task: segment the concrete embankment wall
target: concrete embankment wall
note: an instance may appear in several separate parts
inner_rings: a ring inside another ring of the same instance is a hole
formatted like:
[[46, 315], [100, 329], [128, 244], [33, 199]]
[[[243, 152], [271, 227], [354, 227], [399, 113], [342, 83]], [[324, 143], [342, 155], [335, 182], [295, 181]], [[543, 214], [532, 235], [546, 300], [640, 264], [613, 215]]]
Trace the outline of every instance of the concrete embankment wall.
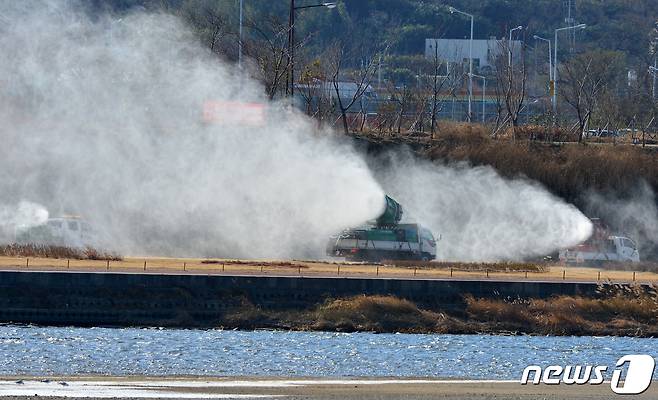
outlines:
[[303, 309], [315, 306], [328, 298], [337, 298], [363, 294], [393, 295], [411, 300], [423, 307], [436, 310], [459, 310], [463, 308], [463, 295], [490, 298], [544, 298], [559, 294], [579, 295], [595, 295], [596, 284], [563, 282], [520, 282], [395, 279], [341, 278], [254, 276], [176, 275], [119, 273], [31, 272], [1, 271], [0, 276], [0, 322], [10, 322], [61, 325], [98, 326], [217, 326], [226, 312], [247, 303], [266, 309]]

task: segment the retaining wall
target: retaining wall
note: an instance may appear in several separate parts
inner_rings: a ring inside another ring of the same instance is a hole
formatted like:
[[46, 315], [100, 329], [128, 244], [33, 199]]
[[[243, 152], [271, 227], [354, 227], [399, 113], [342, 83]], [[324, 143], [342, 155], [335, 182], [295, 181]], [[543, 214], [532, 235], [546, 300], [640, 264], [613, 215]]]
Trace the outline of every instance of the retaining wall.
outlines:
[[110, 326], [215, 326], [227, 310], [248, 302], [263, 308], [278, 309], [301, 309], [311, 307], [327, 299], [364, 294], [393, 295], [410, 300], [428, 309], [457, 311], [463, 308], [463, 295], [470, 294], [477, 297], [496, 298], [508, 298], [527, 297], [544, 298], [559, 294], [578, 295], [595, 295], [596, 285], [592, 283], [520, 281], [516, 282], [405, 279], [341, 278], [253, 276], [228, 276], [183, 274], [177, 275], [121, 273], [32, 272], [0, 271], [0, 322], [31, 323], [49, 325]]

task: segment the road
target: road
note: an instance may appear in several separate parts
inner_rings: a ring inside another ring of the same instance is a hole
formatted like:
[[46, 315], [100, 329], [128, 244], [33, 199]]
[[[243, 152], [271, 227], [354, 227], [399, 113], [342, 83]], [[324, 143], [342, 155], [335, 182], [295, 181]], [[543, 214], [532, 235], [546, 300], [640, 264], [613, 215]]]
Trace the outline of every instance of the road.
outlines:
[[110, 273], [190, 274], [205, 275], [258, 276], [312, 277], [323, 278], [345, 277], [345, 278], [463, 280], [516, 281], [553, 282], [557, 281], [572, 282], [629, 282], [658, 283], [658, 274], [649, 272], [617, 271], [593, 268], [554, 265], [546, 266], [542, 272], [504, 271], [505, 263], [488, 270], [473, 264], [473, 270], [464, 270], [471, 267], [467, 264], [456, 264], [454, 268], [447, 264], [424, 263], [418, 266], [402, 266], [302, 260], [279, 261], [267, 260], [214, 260], [183, 258], [130, 257], [119, 261], [0, 257], [0, 270], [11, 271], [103, 272]]

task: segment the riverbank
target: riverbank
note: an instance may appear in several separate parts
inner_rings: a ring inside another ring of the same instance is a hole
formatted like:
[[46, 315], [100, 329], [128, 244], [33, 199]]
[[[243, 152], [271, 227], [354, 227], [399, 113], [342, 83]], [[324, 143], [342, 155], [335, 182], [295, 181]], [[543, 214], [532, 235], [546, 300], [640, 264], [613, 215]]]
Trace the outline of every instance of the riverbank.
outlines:
[[654, 289], [647, 290], [636, 286], [610, 286], [603, 289], [600, 298], [576, 296], [555, 296], [548, 299], [488, 299], [465, 296], [465, 308], [461, 312], [424, 309], [410, 301], [391, 296], [357, 296], [349, 298], [329, 300], [312, 310], [282, 311], [270, 311], [261, 309], [250, 304], [244, 304], [228, 312], [223, 322], [225, 328], [250, 329], [268, 328], [273, 329], [347, 332], [364, 331], [382, 333], [400, 332], [405, 333], [474, 334], [484, 333], [497, 334], [521, 334], [571, 336], [617, 336], [658, 337], [658, 298]]
[[256, 329], [345, 332], [466, 333], [561, 335], [605, 335], [647, 337], [658, 336], [658, 296], [655, 284], [620, 284], [587, 282], [478, 279], [444, 279], [336, 276], [278, 276], [233, 274], [89, 272], [0, 271], [0, 322], [60, 326], [96, 326], [197, 328]]
[[[42, 397], [75, 398], [115, 398], [119, 399], [138, 398], [160, 399], [177, 398], [227, 399], [284, 397], [292, 399], [395, 399], [404, 398], [427, 399], [489, 399], [512, 398], [522, 400], [554, 398], [565, 399], [611, 399], [615, 397], [608, 384], [598, 385], [522, 385], [515, 381], [410, 379], [388, 378], [305, 378], [301, 379], [244, 377], [240, 378], [198, 378], [194, 377], [176, 378], [112, 377], [62, 377], [48, 377], [47, 381], [33, 377], [13, 377], [0, 380], [0, 397], [6, 399], [32, 399], [36, 396]], [[634, 398], [645, 399], [658, 397], [658, 385], [652, 385], [647, 392]]]

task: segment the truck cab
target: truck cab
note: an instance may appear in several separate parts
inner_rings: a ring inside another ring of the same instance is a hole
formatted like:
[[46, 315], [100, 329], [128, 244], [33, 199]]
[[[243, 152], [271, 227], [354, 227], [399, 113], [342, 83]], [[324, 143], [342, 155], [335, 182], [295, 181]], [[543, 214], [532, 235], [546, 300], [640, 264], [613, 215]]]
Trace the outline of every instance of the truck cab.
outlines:
[[629, 238], [613, 236], [608, 239], [613, 241], [615, 245], [616, 251], [621, 261], [639, 262], [640, 261], [638, 248], [634, 241]]
[[578, 246], [560, 251], [559, 258], [562, 262], [579, 264], [584, 263], [589, 264], [603, 262], [640, 262], [639, 250], [635, 242], [631, 238], [620, 236], [608, 236], [607, 238], [598, 240], [590, 240]]

